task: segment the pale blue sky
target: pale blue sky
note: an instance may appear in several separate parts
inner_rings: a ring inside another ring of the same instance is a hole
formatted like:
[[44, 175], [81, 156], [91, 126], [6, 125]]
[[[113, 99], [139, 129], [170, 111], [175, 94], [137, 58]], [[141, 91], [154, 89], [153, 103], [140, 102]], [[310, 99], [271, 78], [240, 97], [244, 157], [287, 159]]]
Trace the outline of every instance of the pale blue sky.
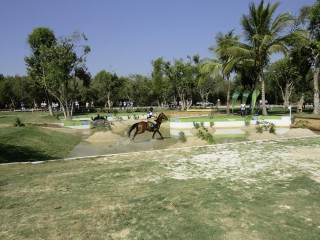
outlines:
[[[1, 0], [0, 29], [0, 72], [4, 75], [26, 75], [24, 57], [30, 54], [26, 39], [35, 27], [48, 27], [52, 29], [57, 37], [71, 35], [76, 29], [88, 36], [88, 43], [92, 50], [87, 59], [87, 66], [93, 77], [101, 70], [113, 71], [121, 76], [125, 76], [136, 73], [150, 76], [152, 69], [151, 61], [159, 57], [172, 61], [176, 58], [186, 59], [187, 55], [199, 54], [201, 58], [214, 56], [207, 49], [215, 43], [215, 37], [218, 32], [226, 32], [234, 28], [237, 34], [241, 34], [240, 20], [241, 16], [248, 13], [248, 7], [251, 0]], [[302, 5], [312, 5], [316, 0], [278, 0], [281, 4], [277, 12], [288, 12], [297, 14]], [[261, 0], [253, 0], [257, 5]], [[274, 3], [274, 0], [264, 1]]]

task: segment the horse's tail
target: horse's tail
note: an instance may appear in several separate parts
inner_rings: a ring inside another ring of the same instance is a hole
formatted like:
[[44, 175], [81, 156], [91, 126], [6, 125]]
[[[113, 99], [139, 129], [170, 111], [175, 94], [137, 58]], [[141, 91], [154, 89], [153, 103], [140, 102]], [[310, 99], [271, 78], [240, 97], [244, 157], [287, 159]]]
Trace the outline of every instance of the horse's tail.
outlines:
[[130, 128], [128, 132], [128, 137], [130, 137], [130, 135], [134, 128], [135, 129], [138, 125], [138, 123], [134, 123], [136, 124], [133, 124]]

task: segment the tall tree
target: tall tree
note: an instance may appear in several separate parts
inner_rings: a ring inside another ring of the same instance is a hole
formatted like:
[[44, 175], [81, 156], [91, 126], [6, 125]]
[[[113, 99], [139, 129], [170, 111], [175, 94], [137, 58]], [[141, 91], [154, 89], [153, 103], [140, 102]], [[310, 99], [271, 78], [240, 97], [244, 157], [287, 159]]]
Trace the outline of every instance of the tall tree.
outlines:
[[213, 74], [207, 73], [203, 73], [199, 75], [197, 85], [197, 90], [201, 98], [202, 103], [202, 107], [205, 107], [205, 102], [208, 102], [209, 98], [209, 95], [215, 93], [213, 92], [217, 91], [217, 76], [216, 78]]
[[173, 87], [173, 92], [178, 96], [182, 109], [187, 109], [188, 105], [187, 102], [190, 104], [192, 101], [191, 97], [193, 92], [196, 85], [196, 81], [198, 76], [198, 66], [194, 65], [192, 61], [186, 63], [181, 59], [175, 59], [173, 64], [168, 61], [165, 65], [165, 73]]
[[320, 63], [320, 27], [319, 29], [320, 21], [320, 0], [317, 0], [314, 5], [313, 4], [310, 8], [306, 8], [302, 9], [302, 13], [307, 13], [306, 15], [309, 22], [308, 29], [310, 33], [310, 41], [308, 45], [310, 60], [311, 58], [313, 69], [313, 81], [314, 105], [314, 109], [313, 113], [316, 114], [320, 114], [319, 90], [319, 85]]
[[[29, 35], [28, 40], [31, 50], [31, 56], [25, 58], [28, 72], [29, 75], [38, 80], [41, 85], [50, 96], [58, 100], [62, 109], [66, 119], [70, 119], [72, 118], [75, 93], [77, 86], [77, 79], [83, 80], [88, 84], [90, 76], [85, 65], [86, 61], [86, 56], [90, 51], [89, 46], [83, 44], [87, 39], [85, 35], [78, 32], [75, 32], [72, 36], [60, 38], [59, 40], [53, 40], [50, 38], [55, 38], [51, 30], [51, 34], [43, 34], [50, 32], [50, 29], [40, 28], [42, 34], [35, 34], [39, 31], [36, 29]], [[50, 39], [48, 41], [42, 40], [48, 38]], [[51, 105], [49, 101], [48, 106]], [[33, 41], [35, 38], [37, 41]]]
[[261, 84], [262, 112], [263, 115], [267, 115], [265, 100], [265, 86], [264, 71], [270, 59], [271, 54], [278, 52], [287, 53], [288, 50], [287, 45], [294, 39], [301, 39], [303, 36], [300, 31], [296, 31], [286, 34], [285, 31], [293, 20], [293, 17], [287, 13], [283, 13], [275, 16], [275, 13], [280, 3], [270, 4], [271, 3], [265, 4], [263, 0], [262, 0], [257, 7], [253, 2], [249, 6], [249, 14], [242, 16], [241, 23], [244, 32], [245, 40], [248, 44], [244, 47], [237, 49], [239, 54], [246, 56], [249, 59], [253, 59], [253, 64], [257, 72]]
[[165, 76], [164, 69], [165, 63], [163, 60], [163, 58], [159, 58], [153, 61], [152, 60], [153, 69], [152, 73], [153, 85], [153, 94], [157, 100], [159, 106], [164, 104], [165, 99], [165, 86], [166, 88], [165, 80]]
[[213, 59], [207, 58], [203, 60], [203, 64], [201, 69], [203, 73], [209, 73], [217, 75], [220, 75], [223, 80], [227, 83], [227, 113], [230, 114], [230, 104], [231, 86], [232, 82], [231, 75], [235, 69], [235, 65], [239, 63], [239, 58], [229, 53], [228, 49], [232, 47], [238, 43], [239, 37], [234, 35], [234, 30], [230, 30], [227, 34], [219, 33], [216, 36], [216, 45], [209, 48], [217, 57], [217, 59]]
[[[30, 47], [31, 53], [29, 57], [25, 57], [25, 61], [27, 68], [27, 72], [33, 81], [31, 83], [32, 88], [33, 92], [38, 94], [43, 92], [46, 97], [48, 103], [48, 107], [50, 115], [53, 115], [51, 104], [51, 98], [48, 92], [48, 89], [45, 87], [47, 71], [45, 68], [44, 62], [49, 60], [49, 56], [44, 49], [50, 49], [56, 45], [56, 38], [52, 30], [46, 27], [40, 27], [34, 29], [31, 34], [29, 34], [27, 40]], [[34, 96], [34, 100], [38, 97]]]
[[136, 74], [129, 76], [130, 82], [129, 80], [130, 85], [131, 85], [133, 102], [135, 106], [145, 106], [150, 105], [150, 102], [152, 102], [152, 79], [149, 77], [144, 76]]
[[32, 97], [29, 92], [31, 92], [29, 88], [30, 84], [30, 80], [28, 77], [24, 76], [9, 76], [1, 78], [0, 79], [0, 106], [6, 106], [11, 108], [9, 109], [14, 109], [19, 106], [21, 101], [23, 101], [27, 107], [32, 107]]
[[113, 102], [116, 99], [114, 95], [113, 97], [112, 94], [116, 94], [118, 91], [121, 85], [121, 83], [118, 77], [115, 73], [111, 73], [104, 70], [102, 70], [94, 77], [94, 81], [92, 83], [92, 88], [96, 90], [95, 91], [99, 97], [100, 98], [98, 100], [102, 101], [108, 108], [110, 108], [112, 104], [111, 103], [112, 99], [114, 99]]
[[273, 85], [278, 86], [281, 92], [281, 96], [283, 101], [283, 107], [286, 108], [288, 107], [290, 102], [290, 98], [293, 92], [295, 85], [299, 85], [299, 81], [301, 80], [301, 76], [299, 75], [299, 71], [297, 67], [292, 64], [289, 57], [285, 57], [285, 58], [277, 61], [269, 66], [268, 71], [266, 74], [266, 78], [270, 78], [270, 84]]

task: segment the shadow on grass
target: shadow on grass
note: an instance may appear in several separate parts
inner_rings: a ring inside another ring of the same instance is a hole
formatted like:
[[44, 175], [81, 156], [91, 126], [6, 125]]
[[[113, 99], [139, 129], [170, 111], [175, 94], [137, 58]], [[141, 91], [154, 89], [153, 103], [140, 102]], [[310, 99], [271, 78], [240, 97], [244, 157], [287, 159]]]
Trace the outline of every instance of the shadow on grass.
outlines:
[[39, 151], [25, 147], [19, 147], [12, 145], [0, 143], [0, 164], [6, 163], [19, 162], [28, 162], [41, 161], [48, 160], [56, 158], [56, 157], [51, 156], [44, 154]]

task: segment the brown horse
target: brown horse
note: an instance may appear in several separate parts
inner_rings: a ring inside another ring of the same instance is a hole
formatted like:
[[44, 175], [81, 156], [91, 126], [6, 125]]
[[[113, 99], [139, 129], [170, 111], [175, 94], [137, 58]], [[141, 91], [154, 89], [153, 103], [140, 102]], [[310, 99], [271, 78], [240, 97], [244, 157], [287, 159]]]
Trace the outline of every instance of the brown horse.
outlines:
[[163, 139], [163, 137], [159, 130], [162, 122], [162, 120], [168, 120], [167, 116], [165, 116], [165, 114], [161, 112], [155, 120], [156, 124], [151, 122], [146, 122], [144, 121], [133, 124], [130, 128], [128, 134], [129, 139], [130, 137], [131, 132], [135, 129], [135, 132], [132, 139], [133, 141], [138, 133], [139, 134], [146, 132], [145, 131], [153, 132], [153, 134], [152, 138], [154, 138], [155, 134], [156, 133], [160, 133], [158, 134], [162, 137], [160, 138]]

